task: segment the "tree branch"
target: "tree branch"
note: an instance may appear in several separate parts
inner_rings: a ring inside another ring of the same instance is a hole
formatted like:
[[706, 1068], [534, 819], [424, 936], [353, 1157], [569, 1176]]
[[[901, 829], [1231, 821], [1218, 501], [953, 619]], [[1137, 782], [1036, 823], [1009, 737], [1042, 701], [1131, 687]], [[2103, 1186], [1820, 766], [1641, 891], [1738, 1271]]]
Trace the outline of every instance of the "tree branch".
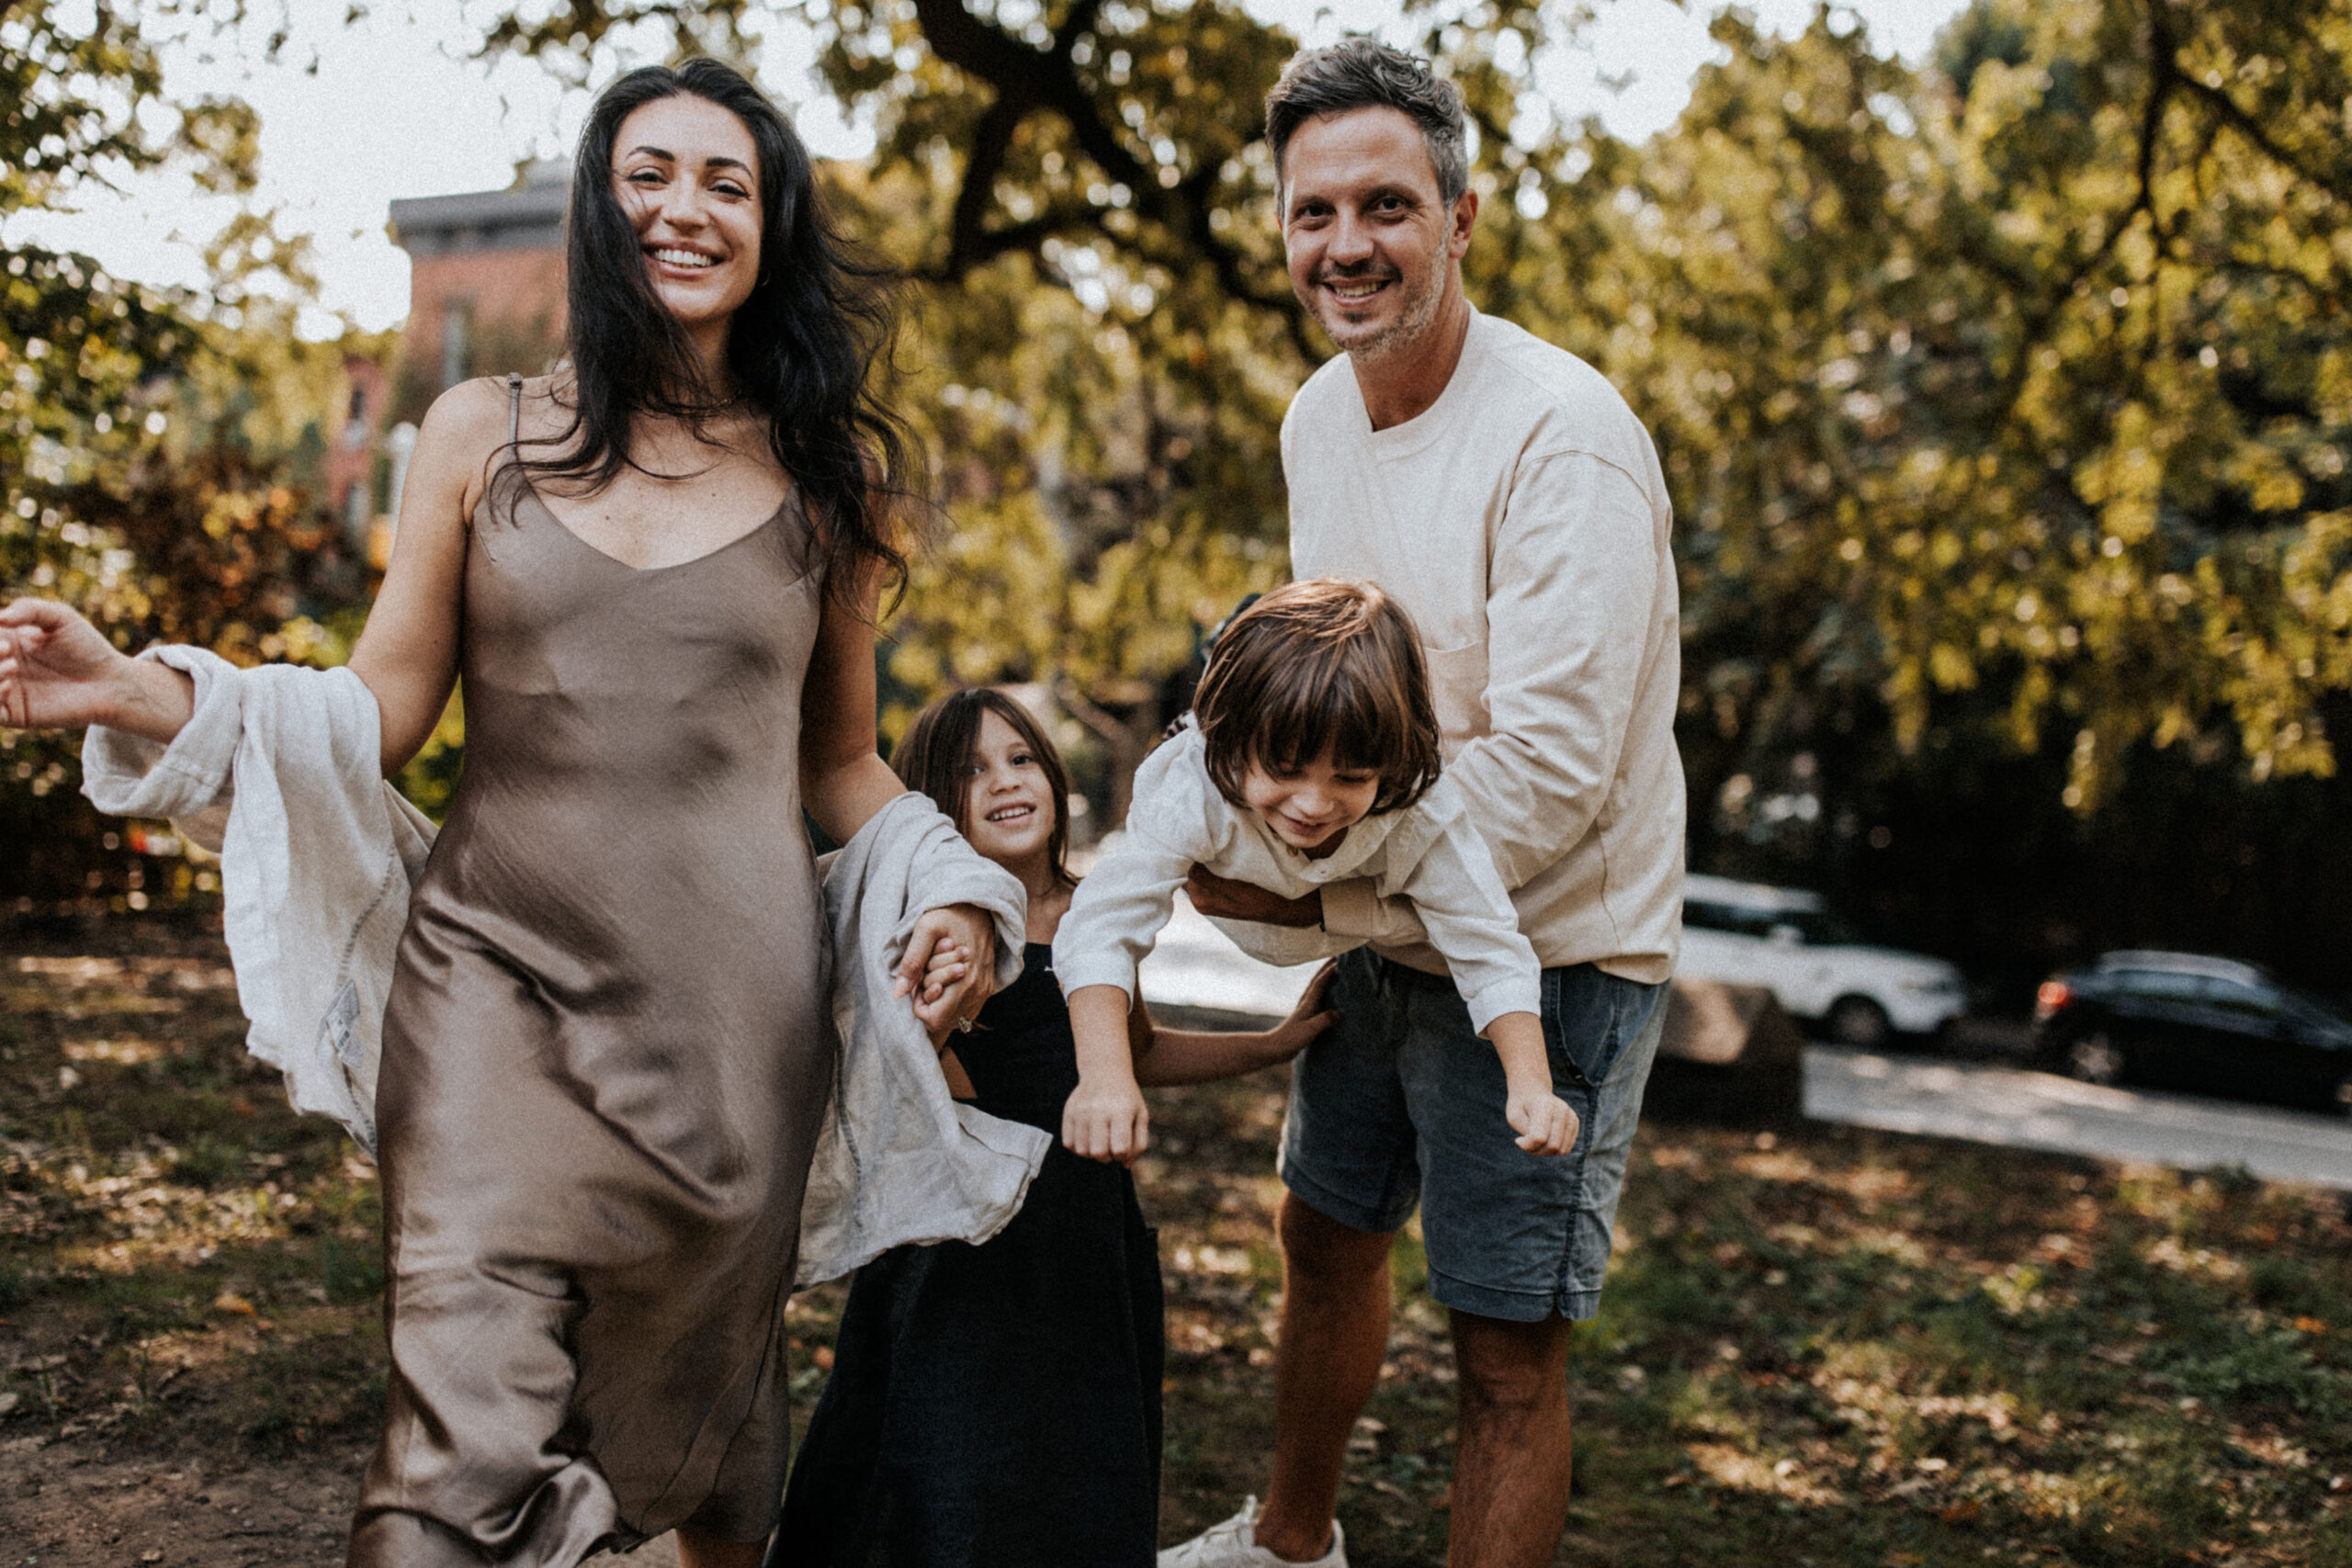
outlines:
[[995, 180], [1020, 122], [1029, 113], [1031, 105], [1023, 98], [1001, 92], [976, 124], [966, 167], [953, 209], [946, 274], [958, 277], [1007, 247], [988, 248], [990, 239], [1002, 239], [1004, 231], [992, 235], [985, 226], [986, 214], [993, 203]]
[[2270, 160], [2293, 175], [2330, 196], [2340, 204], [2352, 205], [2352, 182], [2307, 164], [2300, 155], [2281, 144], [2258, 119], [2236, 103], [2223, 88], [2213, 86], [2181, 67], [2177, 56], [2180, 48], [2167, 0], [2150, 0], [2151, 22], [2165, 68], [2176, 85], [2216, 113], [2217, 117]]
[[[1303, 352], [1312, 357], [1299, 308], [1287, 293], [1270, 296], [1251, 287], [1250, 258], [1216, 235], [1209, 223], [1213, 174], [1202, 170], [1172, 187], [1160, 186], [1158, 169], [1140, 158], [1104, 115], [1073, 63], [1074, 45], [1094, 28], [1102, 0], [1076, 0], [1046, 50], [1035, 49], [969, 13], [960, 0], [913, 0], [917, 21], [934, 57], [989, 86], [996, 96], [974, 137], [956, 208], [956, 224], [949, 254], [937, 276], [950, 282], [987, 261], [1012, 251], [1035, 251], [1050, 233], [1071, 223], [1075, 213], [991, 230], [982, 220], [993, 199], [993, 182], [1020, 124], [1032, 112], [1044, 109], [1063, 120], [1079, 147], [1111, 180], [1126, 187], [1138, 215], [1163, 225], [1208, 265], [1220, 290], [1239, 303], [1282, 315]], [[1083, 221], [1095, 233], [1108, 234], [1098, 213]]]

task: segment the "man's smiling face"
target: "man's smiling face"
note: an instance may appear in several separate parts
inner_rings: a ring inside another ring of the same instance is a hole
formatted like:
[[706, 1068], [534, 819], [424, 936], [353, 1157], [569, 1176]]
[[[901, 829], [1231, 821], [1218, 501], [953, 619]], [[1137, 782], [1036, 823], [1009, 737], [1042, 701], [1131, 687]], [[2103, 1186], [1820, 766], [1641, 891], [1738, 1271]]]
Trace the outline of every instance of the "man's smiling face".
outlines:
[[1466, 249], [1476, 199], [1466, 193], [1450, 206], [1444, 202], [1425, 138], [1411, 117], [1382, 106], [1310, 118], [1295, 132], [1283, 153], [1283, 233], [1289, 273], [1297, 296], [1339, 346], [1360, 363], [1412, 346], [1438, 319], [1452, 279], [1452, 265]]

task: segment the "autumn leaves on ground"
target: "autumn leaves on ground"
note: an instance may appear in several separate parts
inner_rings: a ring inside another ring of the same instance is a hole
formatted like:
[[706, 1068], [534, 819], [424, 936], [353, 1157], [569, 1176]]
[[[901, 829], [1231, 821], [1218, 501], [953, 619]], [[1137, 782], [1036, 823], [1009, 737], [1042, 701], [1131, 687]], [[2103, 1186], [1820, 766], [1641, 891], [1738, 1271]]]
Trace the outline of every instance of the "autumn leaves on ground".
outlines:
[[[1604, 1316], [1577, 1339], [1577, 1490], [1562, 1563], [1646, 1565], [2352, 1564], [2352, 1227], [2339, 1198], [2215, 1174], [2184, 1177], [1807, 1125], [1764, 1134], [1652, 1124], [1642, 1132]], [[334, 1128], [287, 1112], [274, 1075], [244, 1059], [232, 980], [216, 938], [121, 923], [69, 940], [15, 939], [0, 966], [0, 1564], [333, 1564], [382, 1391], [371, 1171]], [[1142, 1169], [1168, 1274], [1170, 1367], [1165, 1534], [1180, 1538], [1262, 1485], [1277, 1269], [1269, 1237], [1280, 1075], [1161, 1097], [1159, 1146]], [[1355, 1446], [1342, 1511], [1359, 1568], [1442, 1562], [1453, 1370], [1409, 1240], [1396, 1258], [1400, 1306], [1389, 1370]], [[813, 1400], [841, 1293], [828, 1289], [796, 1303], [796, 1394]]]

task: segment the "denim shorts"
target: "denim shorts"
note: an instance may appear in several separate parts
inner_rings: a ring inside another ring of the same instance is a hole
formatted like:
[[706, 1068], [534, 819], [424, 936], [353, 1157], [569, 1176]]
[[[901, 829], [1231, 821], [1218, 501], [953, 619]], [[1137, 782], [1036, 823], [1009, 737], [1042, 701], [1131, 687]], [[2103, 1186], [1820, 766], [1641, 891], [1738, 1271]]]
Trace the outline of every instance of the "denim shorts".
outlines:
[[1506, 1078], [1495, 1048], [1476, 1034], [1453, 983], [1357, 950], [1340, 958], [1330, 1001], [1341, 1017], [1295, 1061], [1279, 1172], [1294, 1196], [1330, 1218], [1364, 1232], [1396, 1232], [1420, 1205], [1431, 1297], [1449, 1307], [1507, 1321], [1594, 1317], [1611, 1251], [1613, 1223], [1643, 1092], [1663, 1027], [1665, 987], [1615, 977], [1587, 963], [1542, 972], [1542, 1016], [1555, 1091], [1576, 1110], [1582, 1123], [1573, 1149], [1558, 1157], [1530, 1155], [1517, 1147], [1505, 1116]]

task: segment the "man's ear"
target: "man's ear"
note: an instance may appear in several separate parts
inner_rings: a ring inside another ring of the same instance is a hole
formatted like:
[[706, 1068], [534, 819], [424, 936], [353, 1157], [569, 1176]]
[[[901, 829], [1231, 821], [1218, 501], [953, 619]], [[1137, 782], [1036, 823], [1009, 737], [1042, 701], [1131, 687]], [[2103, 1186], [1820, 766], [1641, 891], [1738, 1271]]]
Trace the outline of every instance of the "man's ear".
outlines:
[[1476, 189], [1466, 189], [1456, 200], [1450, 215], [1450, 229], [1447, 240], [1447, 251], [1450, 257], [1457, 261], [1467, 253], [1479, 202]]

